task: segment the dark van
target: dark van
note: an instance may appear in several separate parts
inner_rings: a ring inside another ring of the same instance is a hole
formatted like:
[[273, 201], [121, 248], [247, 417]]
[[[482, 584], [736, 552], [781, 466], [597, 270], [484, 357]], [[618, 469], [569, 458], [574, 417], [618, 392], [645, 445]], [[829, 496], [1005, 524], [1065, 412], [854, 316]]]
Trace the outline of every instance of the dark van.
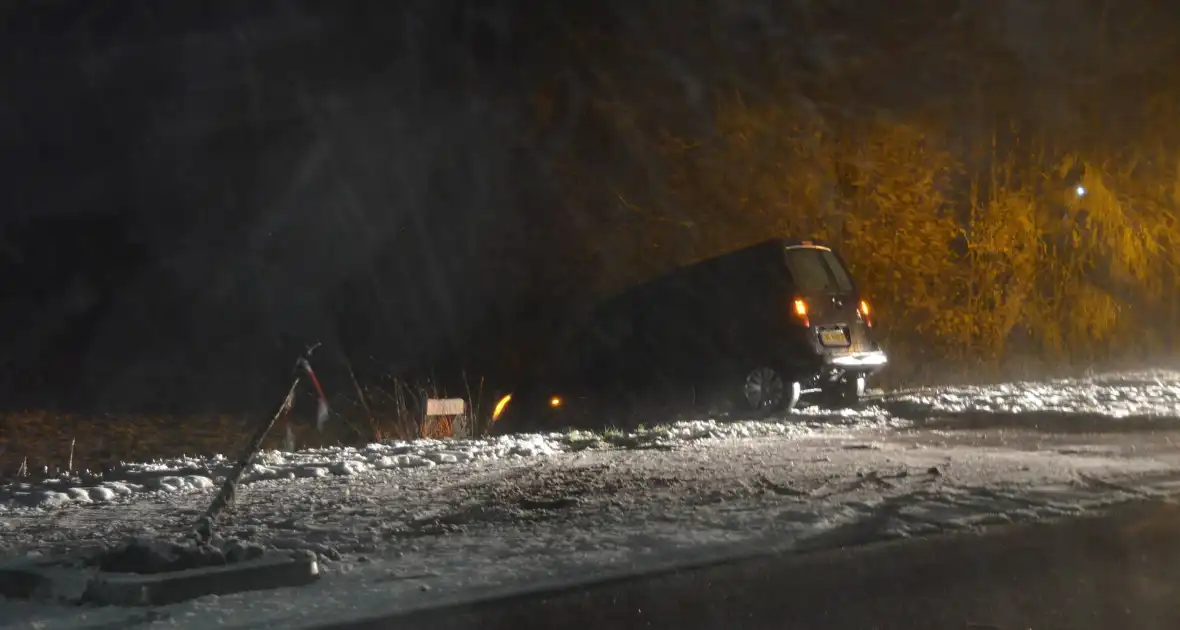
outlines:
[[738, 416], [758, 416], [793, 410], [804, 395], [820, 394], [830, 405], [852, 403], [864, 394], [866, 378], [883, 368], [888, 359], [873, 337], [873, 312], [838, 254], [819, 242], [775, 239], [683, 267], [631, 289], [605, 303], [571, 342], [555, 345], [551, 356], [496, 409], [495, 433], [575, 427], [628, 426], [667, 419], [670, 413], [685, 411], [733, 413]]

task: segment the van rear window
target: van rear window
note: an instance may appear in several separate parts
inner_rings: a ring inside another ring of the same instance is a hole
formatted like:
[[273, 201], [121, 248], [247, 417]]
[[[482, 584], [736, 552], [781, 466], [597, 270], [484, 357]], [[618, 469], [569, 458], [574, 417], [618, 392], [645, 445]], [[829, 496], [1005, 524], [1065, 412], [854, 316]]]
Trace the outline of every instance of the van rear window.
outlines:
[[787, 265], [800, 291], [811, 293], [847, 293], [853, 291], [852, 282], [849, 275], [839, 260], [831, 251], [817, 248], [795, 248], [786, 249]]

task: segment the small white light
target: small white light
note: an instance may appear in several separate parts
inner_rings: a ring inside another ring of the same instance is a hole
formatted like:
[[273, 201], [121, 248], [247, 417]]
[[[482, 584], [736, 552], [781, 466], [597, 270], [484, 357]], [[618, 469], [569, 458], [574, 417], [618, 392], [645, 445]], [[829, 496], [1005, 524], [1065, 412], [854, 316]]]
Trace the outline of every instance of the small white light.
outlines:
[[1079, 185], [1075, 189], [1076, 195], [1080, 197], [1085, 195], [1087, 191], [1084, 187]]

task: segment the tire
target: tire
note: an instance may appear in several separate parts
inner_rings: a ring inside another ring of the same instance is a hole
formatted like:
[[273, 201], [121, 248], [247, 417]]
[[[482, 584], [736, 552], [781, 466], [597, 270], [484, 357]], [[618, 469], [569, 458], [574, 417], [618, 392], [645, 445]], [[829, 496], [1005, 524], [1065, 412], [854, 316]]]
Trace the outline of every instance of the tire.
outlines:
[[744, 415], [750, 415], [756, 418], [763, 418], [778, 412], [791, 412], [797, 407], [800, 398], [801, 384], [797, 381], [789, 380], [781, 373], [769, 367], [759, 366], [746, 373], [741, 384], [741, 390], [738, 395], [739, 407]]

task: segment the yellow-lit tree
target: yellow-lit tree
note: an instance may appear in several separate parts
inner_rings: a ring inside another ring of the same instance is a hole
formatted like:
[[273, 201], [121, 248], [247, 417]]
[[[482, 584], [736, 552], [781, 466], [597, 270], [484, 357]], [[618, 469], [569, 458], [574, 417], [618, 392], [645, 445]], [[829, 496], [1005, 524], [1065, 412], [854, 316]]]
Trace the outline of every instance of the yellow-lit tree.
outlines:
[[971, 323], [963, 290], [964, 269], [954, 246], [961, 232], [948, 193], [960, 164], [940, 146], [936, 136], [915, 124], [878, 121], [843, 139], [836, 154], [844, 221], [843, 250], [864, 288], [876, 303], [885, 336], [896, 342], [895, 351], [910, 354], [914, 360], [961, 354]]

